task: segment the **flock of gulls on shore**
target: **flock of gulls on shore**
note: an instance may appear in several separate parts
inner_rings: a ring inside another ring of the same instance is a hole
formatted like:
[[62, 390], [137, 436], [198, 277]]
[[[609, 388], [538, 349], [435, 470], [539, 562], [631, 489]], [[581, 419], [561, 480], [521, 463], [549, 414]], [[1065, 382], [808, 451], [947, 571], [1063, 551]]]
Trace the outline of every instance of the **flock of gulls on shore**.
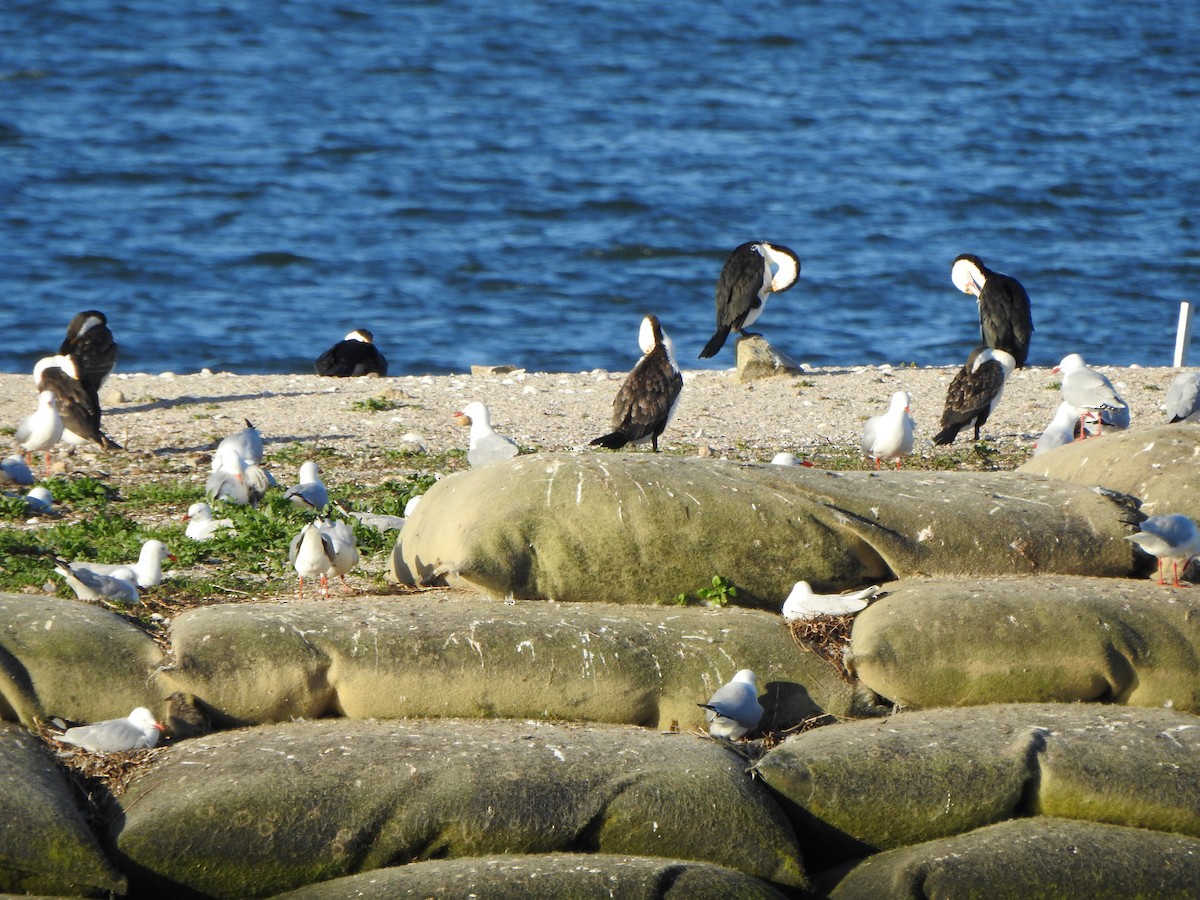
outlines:
[[[39, 360], [33, 370], [38, 405], [16, 430], [16, 442], [24, 451], [0, 462], [0, 485], [33, 485], [32, 453], [43, 451], [48, 476], [52, 450], [60, 442], [120, 449], [101, 429], [100, 387], [115, 365], [117, 346], [104, 313], [91, 309], [73, 317], [57, 354]], [[963, 430], [972, 429], [975, 441], [1001, 398], [1007, 377], [1026, 364], [1033, 327], [1028, 293], [1016, 279], [988, 268], [976, 255], [963, 254], [952, 263], [951, 280], [959, 290], [977, 299], [981, 341], [950, 383], [935, 445], [951, 444]], [[654, 451], [677, 406], [683, 383], [673, 344], [656, 316], [647, 314], [638, 330], [642, 356], [623, 382], [613, 402], [612, 431], [591, 441], [591, 445], [615, 450], [649, 442]], [[720, 352], [732, 332], [742, 335], [759, 318], [770, 295], [787, 291], [799, 280], [800, 260], [789, 247], [760, 240], [739, 245], [725, 262], [716, 286], [716, 331], [698, 356], [709, 359]], [[344, 578], [360, 558], [349, 523], [326, 517], [329, 498], [315, 461], [302, 464], [298, 481], [284, 496], [317, 514], [292, 540], [289, 557], [298, 577], [301, 599], [305, 579], [317, 579], [326, 598], [330, 577]], [[187, 513], [187, 539], [206, 540], [233, 521], [216, 517], [210, 503], [256, 504], [276, 482], [262, 465], [263, 440], [249, 421], [245, 428], [219, 441], [206, 484], [207, 502], [194, 503]], [[1035, 454], [1130, 423], [1130, 408], [1106, 376], [1088, 367], [1078, 354], [1068, 354], [1053, 371], [1061, 375], [1062, 403], [1035, 446]], [[134, 603], [140, 589], [162, 583], [162, 562], [174, 558], [160, 540], [146, 541], [137, 562], [120, 566], [54, 558], [55, 570], [82, 600]], [[1150, 516], [1129, 539], [1158, 559], [1159, 583], [1180, 586], [1179, 574], [1200, 551], [1200, 531], [1189, 517], [1175, 514]], [[736, 740], [758, 726], [762, 713], [754, 671], [744, 668], [702, 705], [711, 735]], [[877, 466], [893, 460], [897, 469], [915, 445], [909, 393], [896, 390], [886, 412], [866, 420], [860, 448]], [[141, 706], [128, 717], [69, 729], [58, 739], [98, 752], [154, 747], [163, 727]], [[335, 377], [387, 376], [387, 362], [367, 329], [357, 329], [322, 354], [313, 365], [317, 374]], [[454, 415], [456, 423], [470, 428], [467, 460], [474, 468], [516, 457], [517, 443], [493, 430], [487, 406], [476, 400]], [[881, 591], [877, 585], [851, 594], [818, 595], [802, 580], [785, 601], [782, 612], [789, 622], [856, 613]], [[1179, 374], [1167, 392], [1165, 405], [1170, 422], [1200, 422], [1200, 372]], [[401, 528], [405, 518], [344, 510], [339, 511], [381, 531]], [[24, 498], [32, 513], [48, 511], [53, 501], [45, 485], [31, 487]], [[1163, 580], [1164, 564], [1172, 565], [1173, 582]], [[795, 463], [791, 454], [780, 454], [774, 462]]]

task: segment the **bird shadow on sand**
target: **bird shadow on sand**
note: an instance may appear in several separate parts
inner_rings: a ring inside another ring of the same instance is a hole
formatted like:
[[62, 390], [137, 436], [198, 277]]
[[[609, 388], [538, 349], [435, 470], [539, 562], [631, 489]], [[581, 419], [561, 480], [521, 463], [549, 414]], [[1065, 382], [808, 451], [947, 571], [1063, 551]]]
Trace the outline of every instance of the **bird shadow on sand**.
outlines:
[[317, 391], [301, 391], [285, 392], [265, 391], [261, 392], [237, 395], [224, 395], [207, 397], [186, 395], [171, 399], [161, 399], [133, 406], [115, 406], [104, 410], [105, 416], [115, 416], [127, 413], [144, 412], [199, 404], [216, 405], [264, 399], [289, 398], [318, 395], [324, 392]]

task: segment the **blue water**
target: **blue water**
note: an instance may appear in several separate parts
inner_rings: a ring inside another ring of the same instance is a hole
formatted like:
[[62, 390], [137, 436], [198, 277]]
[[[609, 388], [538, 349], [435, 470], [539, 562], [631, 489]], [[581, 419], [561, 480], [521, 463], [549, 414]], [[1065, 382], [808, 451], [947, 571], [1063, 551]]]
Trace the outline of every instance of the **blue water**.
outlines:
[[804, 261], [799, 285], [772, 300], [755, 328], [799, 362], [957, 364], [977, 336], [974, 302], [950, 285], [950, 262], [964, 251], [1021, 280], [1032, 297], [1036, 330], [1030, 364], [1051, 364], [1073, 351], [1095, 364], [1170, 364], [1177, 307], [1200, 277], [1200, 18], [1178, 4], [1015, 0], [971, 2], [531, 2], [479, 3], [294, 0], [209, 2], [6, 0], [0, 29], [0, 371], [21, 372], [60, 343], [69, 316], [87, 307], [105, 310], [122, 349], [119, 371], [305, 372], [319, 352], [356, 326], [372, 328], [395, 374], [463, 371], [472, 364], [513, 364], [543, 372], [631, 366], [641, 315], [658, 313], [688, 367], [732, 365], [732, 348], [703, 363], [695, 357], [714, 328], [713, 287], [725, 255], [741, 241], [764, 238], [793, 247]]

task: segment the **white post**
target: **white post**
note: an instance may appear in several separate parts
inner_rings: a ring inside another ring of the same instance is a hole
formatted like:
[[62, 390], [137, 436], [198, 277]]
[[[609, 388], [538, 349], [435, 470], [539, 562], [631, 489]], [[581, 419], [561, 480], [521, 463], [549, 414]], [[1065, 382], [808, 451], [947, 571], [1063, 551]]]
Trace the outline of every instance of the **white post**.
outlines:
[[1174, 354], [1174, 368], [1186, 366], [1191, 333], [1191, 328], [1193, 308], [1189, 301], [1180, 301], [1180, 308]]

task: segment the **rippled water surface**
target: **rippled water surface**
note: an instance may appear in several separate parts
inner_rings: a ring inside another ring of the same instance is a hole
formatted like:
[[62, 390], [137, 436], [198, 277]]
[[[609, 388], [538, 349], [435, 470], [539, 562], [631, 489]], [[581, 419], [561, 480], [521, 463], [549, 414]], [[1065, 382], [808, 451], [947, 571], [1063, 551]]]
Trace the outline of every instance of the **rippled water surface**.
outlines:
[[71, 314], [90, 307], [107, 311], [128, 371], [308, 372], [317, 353], [354, 327], [372, 328], [395, 373], [464, 371], [472, 363], [511, 363], [533, 370], [627, 369], [637, 357], [637, 323], [646, 311], [659, 314], [686, 367], [732, 365], [732, 348], [702, 364], [695, 356], [714, 328], [713, 285], [728, 251], [760, 237], [792, 246], [804, 261], [800, 284], [772, 300], [756, 328], [796, 359], [819, 364], [961, 362], [976, 337], [974, 302], [950, 285], [950, 261], [968, 251], [1024, 283], [1034, 302], [1033, 364], [1049, 364], [1076, 350], [1093, 363], [1169, 365], [1177, 307], [1199, 280], [1200, 18], [1169, 4], [1013, 0], [964, 3], [548, 3], [481, 4], [230, 0], [177, 5], [141, 0], [79, 4], [9, 0], [0, 19], [0, 371], [24, 371], [58, 344]]

